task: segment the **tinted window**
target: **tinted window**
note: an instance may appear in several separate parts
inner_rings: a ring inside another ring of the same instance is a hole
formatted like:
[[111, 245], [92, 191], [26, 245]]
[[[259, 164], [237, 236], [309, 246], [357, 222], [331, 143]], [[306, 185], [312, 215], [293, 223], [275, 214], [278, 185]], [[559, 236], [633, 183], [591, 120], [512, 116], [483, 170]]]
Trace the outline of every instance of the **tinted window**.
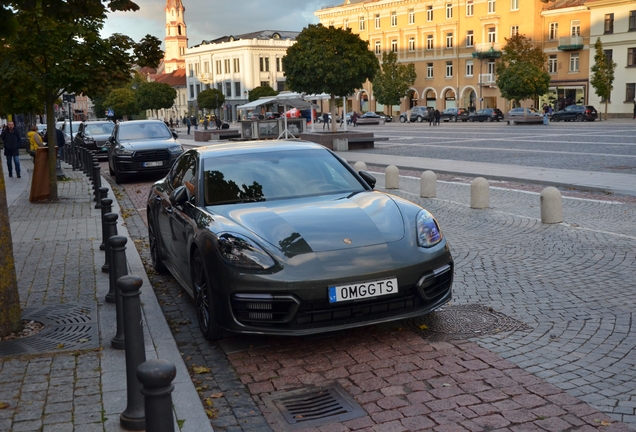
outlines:
[[169, 139], [173, 137], [167, 126], [163, 122], [141, 123], [126, 122], [119, 125], [118, 136], [119, 140], [155, 139]]
[[110, 135], [114, 127], [114, 123], [109, 122], [105, 123], [89, 123], [85, 124], [85, 133], [89, 135]]

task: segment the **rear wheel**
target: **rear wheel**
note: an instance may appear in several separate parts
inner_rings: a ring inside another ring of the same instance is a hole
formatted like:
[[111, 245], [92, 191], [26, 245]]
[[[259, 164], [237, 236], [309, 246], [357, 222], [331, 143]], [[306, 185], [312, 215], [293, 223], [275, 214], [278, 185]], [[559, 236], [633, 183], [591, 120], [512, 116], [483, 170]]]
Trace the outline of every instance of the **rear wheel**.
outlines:
[[419, 123], [423, 122], [423, 117], [421, 116], [417, 116], [417, 122], [419, 122]]
[[490, 117], [490, 115], [487, 119], [488, 122], [493, 122], [493, 117]]
[[158, 273], [165, 273], [167, 269], [160, 256], [159, 241], [157, 237], [157, 233], [150, 207], [147, 211], [148, 221], [148, 232], [150, 253], [153, 267]]
[[201, 252], [197, 248], [193, 255], [191, 266], [192, 280], [192, 286], [197, 317], [200, 329], [204, 337], [209, 340], [214, 340], [221, 337], [220, 329], [216, 321], [216, 316], [214, 312], [214, 306], [212, 302], [211, 286], [210, 281]]
[[452, 116], [450, 119], [451, 122], [457, 122], [457, 118], [456, 116]]
[[584, 119], [582, 114], [578, 114], [576, 117], [576, 121], [578, 122], [582, 122]]

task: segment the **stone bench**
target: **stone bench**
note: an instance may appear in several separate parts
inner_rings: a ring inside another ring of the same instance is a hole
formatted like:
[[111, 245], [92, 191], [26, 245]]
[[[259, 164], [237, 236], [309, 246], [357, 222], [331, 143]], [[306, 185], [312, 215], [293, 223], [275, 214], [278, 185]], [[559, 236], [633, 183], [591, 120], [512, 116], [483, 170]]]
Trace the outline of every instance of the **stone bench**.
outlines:
[[219, 129], [221, 130], [214, 129], [208, 130], [195, 130], [194, 133], [195, 142], [201, 142], [216, 141], [224, 139], [237, 138], [241, 138], [241, 132], [237, 129]]

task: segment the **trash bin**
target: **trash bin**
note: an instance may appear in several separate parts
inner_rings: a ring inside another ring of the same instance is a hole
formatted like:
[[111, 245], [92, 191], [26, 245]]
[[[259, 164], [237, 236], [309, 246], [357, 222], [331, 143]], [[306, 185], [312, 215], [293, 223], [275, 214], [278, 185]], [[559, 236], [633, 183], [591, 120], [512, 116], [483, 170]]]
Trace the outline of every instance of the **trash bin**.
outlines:
[[[49, 148], [47, 147], [43, 147], [36, 150], [35, 163], [31, 181], [31, 185], [29, 201], [32, 202], [49, 199], [50, 197], [49, 184], [49, 154], [48, 156]], [[54, 153], [57, 154], [57, 146]]]

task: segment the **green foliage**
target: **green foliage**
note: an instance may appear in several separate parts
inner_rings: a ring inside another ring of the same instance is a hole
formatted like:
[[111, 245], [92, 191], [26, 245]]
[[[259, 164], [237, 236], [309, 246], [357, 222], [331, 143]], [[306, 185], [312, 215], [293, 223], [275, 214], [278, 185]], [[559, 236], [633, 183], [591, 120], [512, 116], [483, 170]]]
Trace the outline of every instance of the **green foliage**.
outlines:
[[164, 56], [164, 52], [160, 49], [162, 41], [148, 33], [134, 48], [134, 54], [137, 59], [137, 66], [144, 67], [156, 68], [160, 63]]
[[497, 84], [503, 97], [509, 100], [513, 100], [518, 105], [520, 101], [546, 93], [549, 89], [550, 77], [545, 68], [547, 57], [540, 47], [534, 45], [532, 41], [523, 35], [518, 34], [506, 39], [507, 43], [503, 49], [503, 54], [496, 64]]
[[336, 96], [347, 96], [362, 86], [365, 81], [373, 79], [379, 68], [377, 57], [368, 49], [368, 43], [355, 34], [349, 29], [345, 29], [309, 24], [298, 36], [295, 44], [290, 47], [282, 60], [287, 85], [291, 91], [319, 94], [324, 92]]
[[138, 106], [140, 110], [155, 110], [172, 107], [177, 94], [176, 90], [166, 83], [150, 82], [145, 82], [140, 84], [140, 85], [136, 92], [137, 107]]
[[275, 96], [279, 93], [270, 86], [259, 86], [252, 89], [249, 93], [249, 101], [251, 102], [263, 97]]
[[102, 117], [106, 109], [111, 108], [114, 110], [115, 115], [120, 116], [130, 116], [138, 113], [139, 109], [137, 103], [135, 91], [127, 87], [122, 87], [124, 88], [113, 89], [103, 103], [103, 111], [96, 111], [99, 117]]
[[613, 88], [613, 83], [615, 78], [614, 74], [617, 66], [616, 62], [610, 62], [603, 50], [602, 43], [598, 37], [595, 46], [594, 64], [591, 68], [592, 74], [590, 78], [590, 85], [594, 88], [597, 95], [605, 101], [605, 117], [607, 120], [607, 115], [608, 103], [610, 99]]
[[215, 110], [221, 107], [225, 101], [225, 97], [221, 91], [217, 89], [212, 88], [203, 91], [198, 94], [197, 99], [198, 108], [202, 109], [203, 108], [211, 110]]
[[402, 97], [404, 97], [409, 87], [413, 85], [417, 77], [413, 63], [405, 64], [397, 64], [397, 53], [391, 52], [384, 52], [382, 56], [382, 67], [381, 72], [377, 74], [373, 80], [373, 93], [378, 102], [384, 105], [391, 106], [399, 104]]

